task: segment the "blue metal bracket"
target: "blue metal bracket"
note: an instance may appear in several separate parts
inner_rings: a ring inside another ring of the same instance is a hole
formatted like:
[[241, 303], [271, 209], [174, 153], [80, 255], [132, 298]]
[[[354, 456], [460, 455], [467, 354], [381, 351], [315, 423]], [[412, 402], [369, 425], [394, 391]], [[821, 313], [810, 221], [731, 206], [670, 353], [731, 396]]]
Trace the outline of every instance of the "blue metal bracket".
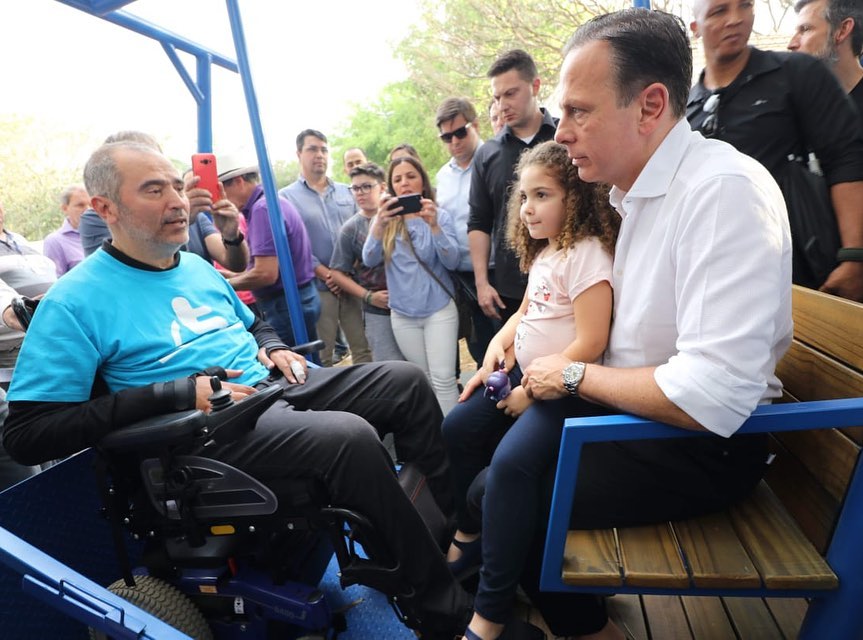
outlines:
[[[258, 105], [250, 70], [244, 33], [237, 0], [226, 0], [238, 62], [147, 21], [117, 8], [130, 4], [131, 0], [56, 0], [65, 4], [155, 40], [159, 42], [197, 104], [198, 140], [198, 152], [209, 152], [213, 151], [211, 67], [215, 64], [240, 75], [244, 91], [272, 230], [278, 259], [280, 274], [290, 315], [295, 342], [301, 344], [308, 341], [290, 250], [287, 240], [273, 174], [260, 121]], [[193, 80], [177, 54], [177, 49], [195, 57], [197, 80]]]

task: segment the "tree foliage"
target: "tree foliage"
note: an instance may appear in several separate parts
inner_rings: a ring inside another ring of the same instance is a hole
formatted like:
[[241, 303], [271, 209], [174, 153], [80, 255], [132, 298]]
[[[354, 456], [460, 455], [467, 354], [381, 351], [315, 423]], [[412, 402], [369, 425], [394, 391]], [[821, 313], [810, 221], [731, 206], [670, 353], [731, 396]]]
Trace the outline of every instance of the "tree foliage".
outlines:
[[347, 182], [342, 163], [344, 151], [352, 147], [361, 147], [370, 160], [386, 167], [390, 150], [399, 144], [408, 143], [417, 148], [424, 165], [432, 175], [449, 158], [446, 150], [437, 137], [437, 131], [434, 124], [434, 115], [439, 99], [436, 95], [428, 95], [412, 80], [387, 85], [375, 102], [365, 105], [357, 105], [353, 115], [341, 134], [333, 136], [331, 157], [334, 177]]
[[0, 119], [0, 171], [3, 178], [0, 188], [0, 200], [6, 213], [4, 226], [32, 240], [38, 240], [61, 225], [63, 216], [59, 208], [59, 194], [66, 186], [81, 181], [81, 166], [75, 166], [75, 159], [85, 142], [85, 136], [74, 133], [60, 133], [44, 123], [39, 123], [31, 118], [14, 116]]

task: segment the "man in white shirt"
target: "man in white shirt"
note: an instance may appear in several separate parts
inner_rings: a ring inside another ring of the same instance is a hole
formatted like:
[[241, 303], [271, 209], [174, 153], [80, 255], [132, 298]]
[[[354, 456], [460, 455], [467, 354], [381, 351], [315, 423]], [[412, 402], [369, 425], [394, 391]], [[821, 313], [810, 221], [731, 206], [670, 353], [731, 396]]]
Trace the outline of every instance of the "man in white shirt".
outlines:
[[471, 628], [479, 637], [495, 638], [506, 622], [502, 612], [519, 579], [556, 636], [624, 637], [608, 618], [600, 601], [590, 596], [538, 592], [538, 571], [548, 504], [534, 505], [537, 495], [545, 495], [555, 470], [563, 417], [611, 412], [632, 413], [688, 429], [712, 432], [708, 437], [626, 443], [597, 443], [585, 446], [572, 513], [575, 528], [604, 528], [674, 520], [719, 510], [746, 496], [765, 470], [766, 444], [760, 436], [731, 436], [758, 405], [778, 396], [782, 389], [773, 369], [791, 340], [791, 242], [783, 196], [764, 167], [729, 146], [691, 131], [684, 116], [693, 62], [684, 23], [667, 13], [632, 9], [598, 17], [579, 28], [567, 45], [560, 77], [561, 118], [555, 139], [566, 146], [582, 180], [612, 184], [610, 200], [622, 217], [613, 270], [615, 316], [604, 365], [572, 362], [558, 355], [535, 359], [524, 371], [524, 388], [542, 401], [533, 421], [519, 420], [500, 442], [488, 472], [483, 506], [482, 569]]
[[473, 313], [473, 331], [467, 342], [468, 349], [475, 362], [481, 363], [488, 345], [499, 325], [484, 314], [479, 306], [468, 239], [468, 221], [470, 214], [469, 197], [473, 170], [472, 161], [476, 151], [482, 144], [479, 133], [477, 113], [474, 106], [465, 98], [451, 97], [444, 100], [437, 109], [435, 121], [439, 136], [451, 157], [439, 170], [436, 176], [437, 204], [453, 216], [459, 245], [459, 263], [454, 274], [463, 290], [467, 291]]

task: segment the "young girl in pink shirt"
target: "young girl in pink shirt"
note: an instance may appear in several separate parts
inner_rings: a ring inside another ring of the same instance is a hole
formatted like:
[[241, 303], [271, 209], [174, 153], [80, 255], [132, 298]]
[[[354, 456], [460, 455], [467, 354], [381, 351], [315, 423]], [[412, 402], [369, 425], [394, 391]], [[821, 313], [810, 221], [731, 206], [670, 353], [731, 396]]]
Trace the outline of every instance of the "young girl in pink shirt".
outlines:
[[[460, 578], [483, 561], [473, 626], [478, 622], [505, 623], [524, 562], [523, 543], [512, 539], [525, 537], [524, 527], [516, 522], [491, 536], [479, 537], [481, 522], [467, 505], [467, 490], [480, 472], [492, 462], [496, 449], [513, 449], [518, 458], [538, 460], [552, 468], [557, 459], [533, 447], [553, 447], [555, 434], [547, 429], [548, 422], [560, 421], [578, 410], [571, 398], [546, 402], [532, 400], [521, 385], [523, 369], [535, 358], [559, 353], [574, 361], [599, 362], [607, 344], [612, 314], [612, 255], [619, 219], [608, 204], [606, 189], [580, 181], [564, 146], [549, 141], [524, 152], [517, 166], [518, 182], [509, 202], [507, 237], [520, 259], [520, 268], [530, 274], [522, 305], [490, 342], [480, 369], [465, 387], [456, 408], [447, 415], [442, 428], [457, 482], [458, 529], [447, 557], [453, 572]], [[508, 374], [513, 391], [500, 401], [489, 399], [484, 392], [489, 375], [501, 368]]]

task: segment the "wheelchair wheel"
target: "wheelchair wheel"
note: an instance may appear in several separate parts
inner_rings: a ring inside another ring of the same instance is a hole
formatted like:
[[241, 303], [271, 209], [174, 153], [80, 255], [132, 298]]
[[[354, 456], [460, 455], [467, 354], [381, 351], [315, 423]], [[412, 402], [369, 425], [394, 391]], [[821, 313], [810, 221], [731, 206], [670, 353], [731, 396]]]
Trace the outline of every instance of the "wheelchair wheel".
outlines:
[[[193, 638], [197, 640], [213, 640], [213, 635], [201, 612], [189, 598], [173, 586], [162, 580], [151, 576], [135, 576], [136, 587], [130, 587], [121, 579], [108, 586], [109, 591], [133, 604]], [[90, 640], [106, 640], [107, 636], [102, 632], [90, 629]]]

